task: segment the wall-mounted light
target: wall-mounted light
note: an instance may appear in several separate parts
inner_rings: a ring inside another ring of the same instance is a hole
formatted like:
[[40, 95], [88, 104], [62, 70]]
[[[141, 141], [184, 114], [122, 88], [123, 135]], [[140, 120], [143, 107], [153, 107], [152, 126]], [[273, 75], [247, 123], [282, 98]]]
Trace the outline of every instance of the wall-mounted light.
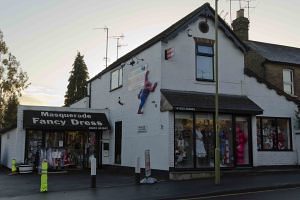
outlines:
[[188, 37], [192, 37], [192, 30], [191, 29], [187, 29], [187, 32], [186, 30]]
[[123, 101], [122, 103], [120, 97], [118, 97], [118, 103], [123, 106], [124, 105]]

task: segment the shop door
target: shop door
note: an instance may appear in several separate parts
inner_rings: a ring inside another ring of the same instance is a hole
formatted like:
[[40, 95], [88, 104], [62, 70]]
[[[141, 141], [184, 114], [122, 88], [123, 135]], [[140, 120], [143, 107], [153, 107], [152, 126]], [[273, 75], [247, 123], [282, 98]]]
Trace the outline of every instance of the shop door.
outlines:
[[247, 166], [251, 164], [251, 159], [250, 154], [251, 150], [250, 146], [251, 142], [250, 127], [250, 118], [248, 117], [243, 117], [237, 116], [235, 122], [235, 162], [236, 166]]
[[122, 146], [121, 148], [122, 140], [122, 121], [117, 121], [119, 122], [115, 122], [115, 164], [121, 164], [121, 152]]

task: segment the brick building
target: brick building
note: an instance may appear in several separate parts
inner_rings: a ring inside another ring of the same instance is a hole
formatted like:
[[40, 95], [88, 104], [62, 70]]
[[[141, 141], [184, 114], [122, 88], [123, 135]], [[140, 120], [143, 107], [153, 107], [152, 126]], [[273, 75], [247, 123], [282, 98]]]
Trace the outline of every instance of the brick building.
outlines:
[[245, 55], [245, 69], [246, 73], [250, 73], [254, 76], [257, 76], [266, 82], [272, 87], [277, 89], [279, 92], [283, 91], [291, 96], [291, 97], [300, 99], [300, 79], [298, 78], [300, 74], [300, 48], [291, 47], [282, 45], [268, 43], [249, 40], [248, 36], [249, 24], [249, 20], [243, 16], [245, 11], [241, 10], [237, 12], [237, 17], [232, 24], [233, 30], [236, 34], [248, 47], [248, 51]]

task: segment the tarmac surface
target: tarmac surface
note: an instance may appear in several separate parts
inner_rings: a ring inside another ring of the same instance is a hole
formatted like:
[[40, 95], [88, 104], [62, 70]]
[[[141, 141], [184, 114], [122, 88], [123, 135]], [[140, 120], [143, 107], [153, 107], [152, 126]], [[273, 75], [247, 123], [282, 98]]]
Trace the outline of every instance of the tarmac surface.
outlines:
[[82, 199], [120, 199], [124, 200], [129, 199], [175, 199], [199, 197], [203, 197], [213, 195], [234, 193], [281, 188], [287, 188], [300, 186], [300, 171], [296, 170], [287, 172], [265, 173], [253, 174], [241, 174], [234, 176], [222, 176], [220, 185], [215, 185], [213, 179], [204, 179], [181, 181], [172, 181], [162, 180], [155, 184], [149, 185], [135, 185], [133, 176], [117, 174], [113, 174], [102, 171], [97, 172], [97, 189], [90, 189], [90, 177], [88, 171], [72, 172], [64, 174], [49, 174], [48, 181], [48, 193], [39, 193], [40, 176], [36, 174], [30, 174], [7, 176], [8, 172], [4, 170], [0, 170], [0, 199], [12, 199], [16, 200], [55, 199], [73, 200]]

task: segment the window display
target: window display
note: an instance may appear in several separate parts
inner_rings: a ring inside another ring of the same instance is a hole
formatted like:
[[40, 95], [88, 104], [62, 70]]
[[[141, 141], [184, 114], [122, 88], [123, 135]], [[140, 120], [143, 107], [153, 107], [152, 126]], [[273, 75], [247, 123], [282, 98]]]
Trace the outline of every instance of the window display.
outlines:
[[258, 150], [290, 150], [291, 148], [290, 123], [290, 119], [279, 118], [261, 117], [257, 117], [257, 124]]
[[[174, 143], [175, 147], [175, 168], [213, 168], [215, 160], [215, 137], [214, 117], [213, 113], [177, 112], [175, 115], [175, 139]], [[249, 137], [250, 117], [235, 116], [228, 114], [220, 114], [218, 122], [219, 127], [218, 136], [220, 140], [220, 164], [222, 168], [238, 166], [250, 165], [250, 152]], [[283, 137], [282, 142], [287, 140]]]
[[27, 149], [25, 161], [27, 163], [34, 166], [35, 168], [39, 166], [40, 161], [41, 161], [39, 152], [43, 145], [43, 136], [41, 131], [28, 131], [27, 134], [27, 138], [26, 143]]
[[188, 113], [176, 113], [175, 116], [175, 167], [180, 168], [191, 168], [194, 166], [193, 163], [193, 134], [192, 136], [193, 130], [193, 115]]
[[232, 128], [232, 119], [231, 115], [220, 115], [219, 118], [219, 127], [220, 147], [220, 156], [221, 166], [224, 167], [228, 167], [233, 166], [234, 162], [233, 151], [232, 147], [233, 147]]
[[211, 114], [196, 114], [195, 117], [195, 131], [196, 151], [196, 167], [213, 167], [214, 165], [214, 136], [213, 115]]
[[236, 117], [236, 164], [238, 165], [242, 165], [249, 164], [249, 146], [248, 142], [249, 134], [249, 130], [248, 119], [245, 117]]
[[92, 132], [88, 133], [75, 131], [71, 132], [58, 132], [50, 131], [46, 132], [38, 131], [27, 131], [27, 144], [26, 163], [34, 165], [35, 167], [39, 167], [43, 159], [46, 159], [50, 170], [54, 169], [75, 168], [81, 168], [90, 166], [90, 162], [89, 162], [91, 155], [96, 154], [96, 133]]

